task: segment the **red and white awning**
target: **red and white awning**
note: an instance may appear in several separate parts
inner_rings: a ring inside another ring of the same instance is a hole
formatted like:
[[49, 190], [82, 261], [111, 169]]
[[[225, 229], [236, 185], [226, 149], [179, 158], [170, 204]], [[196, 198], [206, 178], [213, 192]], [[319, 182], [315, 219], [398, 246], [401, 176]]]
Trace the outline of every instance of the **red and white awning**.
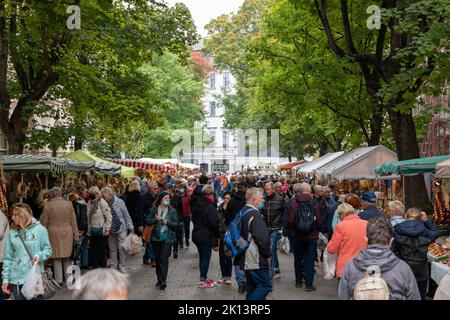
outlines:
[[118, 164], [129, 167], [148, 170], [155, 170], [163, 172], [172, 172], [170, 173], [176, 172], [176, 168], [172, 166], [163, 164], [156, 164], [143, 161], [134, 160], [128, 159], [112, 159], [111, 161]]

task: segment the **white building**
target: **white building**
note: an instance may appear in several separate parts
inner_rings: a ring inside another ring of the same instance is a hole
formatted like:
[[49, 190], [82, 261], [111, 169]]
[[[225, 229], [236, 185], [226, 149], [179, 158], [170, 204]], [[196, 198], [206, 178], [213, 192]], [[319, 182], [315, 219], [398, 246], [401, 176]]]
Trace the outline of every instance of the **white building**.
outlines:
[[[209, 75], [209, 79], [205, 87], [205, 94], [202, 100], [205, 114], [205, 121], [199, 125], [204, 126], [204, 140], [208, 140], [208, 136], [213, 138], [213, 143], [208, 147], [201, 150], [193, 149], [191, 153], [184, 154], [182, 161], [199, 165], [204, 170], [208, 172], [224, 171], [234, 172], [239, 171], [265, 163], [269, 166], [275, 166], [289, 162], [286, 158], [282, 159], [278, 157], [278, 147], [275, 148], [271, 147], [272, 154], [267, 155], [267, 152], [257, 153], [256, 148], [252, 149], [258, 144], [250, 142], [244, 137], [239, 138], [237, 129], [228, 129], [224, 127], [226, 107], [222, 102], [225, 96], [235, 94], [235, 90], [236, 80], [228, 70], [221, 70], [213, 67], [212, 58], [208, 57], [204, 57], [200, 51], [202, 43], [198, 47], [194, 48], [194, 53], [201, 56], [210, 63], [212, 70]], [[247, 144], [247, 150], [244, 145], [240, 145], [240, 143]], [[269, 137], [268, 147], [271, 146]]]

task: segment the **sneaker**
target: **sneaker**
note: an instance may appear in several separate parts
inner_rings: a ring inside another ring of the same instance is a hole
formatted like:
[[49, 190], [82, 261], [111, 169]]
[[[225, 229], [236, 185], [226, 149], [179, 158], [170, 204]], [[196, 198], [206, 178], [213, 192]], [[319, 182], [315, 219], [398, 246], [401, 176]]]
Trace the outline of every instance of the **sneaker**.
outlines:
[[161, 282], [157, 282], [155, 285], [155, 287], [160, 287], [162, 283]]
[[281, 278], [281, 274], [279, 273], [274, 273], [273, 279], [280, 279]]
[[167, 285], [164, 281], [162, 284], [161, 282], [160, 289], [161, 290], [166, 290], [164, 289], [168, 286]]
[[219, 283], [223, 285], [231, 285], [232, 283], [230, 280], [221, 278], [218, 282]]
[[302, 288], [303, 284], [300, 282], [301, 283], [296, 283], [295, 286], [297, 288]]
[[198, 284], [198, 288], [208, 288], [212, 286], [205, 281], [200, 281]]
[[152, 268], [156, 268], [156, 261], [152, 261], [150, 264]]
[[123, 274], [126, 274], [127, 273], [125, 268], [121, 266], [119, 266], [118, 271]]
[[314, 286], [310, 286], [312, 287], [305, 287], [305, 292], [310, 292], [315, 291], [318, 289]]
[[213, 286], [216, 286], [217, 284], [217, 282], [211, 279], [207, 279], [205, 282]]
[[152, 261], [150, 260], [144, 260], [143, 263], [145, 265], [151, 265], [152, 263]]

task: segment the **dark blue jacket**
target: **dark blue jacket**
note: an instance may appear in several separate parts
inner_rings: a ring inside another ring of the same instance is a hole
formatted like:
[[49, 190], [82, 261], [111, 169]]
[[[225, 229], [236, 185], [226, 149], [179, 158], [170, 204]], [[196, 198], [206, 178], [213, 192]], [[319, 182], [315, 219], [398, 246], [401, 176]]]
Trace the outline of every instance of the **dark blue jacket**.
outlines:
[[371, 205], [368, 207], [363, 211], [359, 213], [359, 217], [362, 219], [367, 221], [374, 217], [382, 217], [380, 216], [386, 217], [385, 213], [377, 208], [375, 205]]
[[439, 234], [432, 221], [428, 221], [424, 222], [420, 220], [407, 220], [394, 226], [395, 240], [393, 250], [399, 257], [401, 259], [408, 263], [416, 277], [417, 281], [427, 280], [429, 277], [427, 255], [428, 247], [431, 242], [438, 238]]

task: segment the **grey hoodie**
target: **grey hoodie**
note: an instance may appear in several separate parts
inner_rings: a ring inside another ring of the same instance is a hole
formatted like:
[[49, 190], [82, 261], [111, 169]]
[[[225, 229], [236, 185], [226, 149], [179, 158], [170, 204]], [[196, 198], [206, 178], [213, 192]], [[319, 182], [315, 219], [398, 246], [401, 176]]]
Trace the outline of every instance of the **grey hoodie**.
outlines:
[[381, 272], [381, 276], [386, 282], [389, 288], [390, 294], [390, 300], [419, 300], [421, 299], [415, 277], [408, 264], [401, 260], [392, 252], [388, 246], [378, 245], [369, 245], [366, 249], [362, 250], [359, 255], [347, 263], [342, 277], [339, 284], [338, 293], [339, 299], [344, 300], [353, 299], [353, 295], [357, 282], [363, 278], [363, 274], [369, 266], [378, 265]]

